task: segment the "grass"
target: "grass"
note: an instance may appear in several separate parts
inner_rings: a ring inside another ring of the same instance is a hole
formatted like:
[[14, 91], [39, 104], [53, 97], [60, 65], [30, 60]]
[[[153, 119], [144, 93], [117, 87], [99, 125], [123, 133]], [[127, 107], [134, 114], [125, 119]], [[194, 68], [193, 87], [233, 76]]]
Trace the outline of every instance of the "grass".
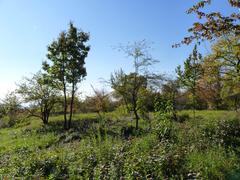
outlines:
[[152, 119], [151, 123], [140, 120], [140, 131], [135, 131], [134, 128], [130, 128], [132, 123], [128, 118], [121, 116], [116, 112], [106, 114], [104, 123], [99, 124], [99, 120], [97, 114], [82, 114], [74, 115], [73, 128], [69, 131], [64, 131], [62, 125], [63, 116], [55, 116], [50, 118], [49, 125], [43, 125], [40, 120], [35, 118], [25, 119], [11, 128], [6, 128], [0, 129], [0, 175], [5, 175], [17, 177], [42, 177], [50, 179], [63, 178], [80, 178], [84, 179], [88, 178], [103, 179], [162, 179], [166, 178], [181, 179], [192, 179], [196, 178], [209, 179], [240, 179], [240, 148], [237, 146], [240, 141], [240, 121], [235, 112], [221, 111], [197, 111], [195, 120], [193, 119], [191, 111], [178, 112], [179, 116], [187, 117], [184, 122], [160, 123], [157, 119]]

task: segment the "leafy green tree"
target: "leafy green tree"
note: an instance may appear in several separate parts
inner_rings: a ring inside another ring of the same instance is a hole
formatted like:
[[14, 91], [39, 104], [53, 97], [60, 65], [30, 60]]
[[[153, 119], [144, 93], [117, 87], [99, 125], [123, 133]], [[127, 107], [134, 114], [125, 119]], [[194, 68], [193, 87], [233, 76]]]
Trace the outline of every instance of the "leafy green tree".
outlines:
[[44, 124], [47, 124], [49, 119], [50, 114], [52, 110], [58, 99], [57, 98], [59, 94], [59, 92], [53, 85], [50, 78], [40, 72], [38, 72], [31, 78], [24, 78], [24, 81], [18, 85], [18, 87], [17, 91], [21, 96], [24, 102], [28, 104], [28, 108], [27, 109], [29, 113], [29, 116], [33, 116], [41, 118]]
[[178, 66], [176, 70], [178, 77], [178, 79], [180, 83], [182, 86], [183, 87], [190, 91], [192, 95], [193, 105], [194, 118], [195, 118], [196, 100], [197, 98], [196, 93], [197, 83], [198, 81], [201, 77], [203, 72], [202, 69], [202, 56], [197, 50], [197, 45], [195, 45], [192, 53], [186, 60], [184, 63], [184, 67], [182, 71], [181, 66]]
[[235, 110], [238, 110], [240, 102], [240, 36], [227, 36], [225, 37], [220, 39], [213, 45], [212, 50], [212, 55], [215, 59], [215, 61], [219, 62], [219, 63], [221, 67], [221, 75], [223, 86], [222, 93], [222, 98], [226, 99], [228, 102], [230, 101]]
[[236, 83], [240, 83], [240, 35], [238, 36], [225, 36], [225, 37], [218, 40], [212, 47], [212, 54], [213, 58], [219, 62], [221, 67], [221, 74], [224, 80], [228, 81], [230, 80], [235, 82]]
[[233, 100], [235, 105], [234, 105], [236, 110], [239, 104], [240, 86], [240, 51], [239, 44], [240, 36], [234, 36], [226, 36], [221, 38], [212, 45], [212, 51], [210, 55], [204, 58], [203, 68], [204, 70], [204, 74], [203, 79], [200, 86], [203, 90], [202, 92], [209, 97], [208, 100], [218, 100], [220, 95], [222, 99], [229, 101]]
[[203, 74], [201, 78], [198, 82], [197, 89], [198, 94], [200, 98], [201, 99], [202, 99], [207, 103], [208, 109], [217, 109], [222, 108], [223, 104], [221, 96], [221, 92], [223, 87], [223, 85], [221, 77], [221, 66], [219, 61], [215, 59], [213, 55], [212, 56], [211, 54], [205, 57], [204, 57], [202, 66], [203, 70]]
[[139, 111], [143, 108], [142, 103], [140, 105], [140, 97], [141, 91], [142, 91], [147, 88], [147, 79], [143, 76], [138, 76], [134, 73], [131, 73], [128, 75], [122, 72], [124, 71], [118, 71], [120, 72], [115, 72], [114, 76], [112, 73], [110, 81], [111, 81], [111, 86], [115, 91], [115, 92], [122, 100], [127, 108], [128, 111], [133, 113], [135, 117], [136, 123], [136, 128], [137, 130], [139, 125], [138, 123], [140, 118], [139, 115]]
[[163, 84], [161, 90], [161, 94], [164, 99], [168, 101], [168, 103], [171, 103], [172, 105], [172, 118], [175, 120], [177, 120], [177, 98], [179, 95], [179, 84], [178, 80], [170, 79], [171, 78], [167, 79], [166, 83]]
[[1, 117], [2, 119], [6, 114], [4, 107], [4, 106], [1, 102], [0, 107], [0, 119], [1, 121]]
[[[86, 72], [86, 68], [84, 67], [86, 58], [91, 47], [86, 44], [89, 39], [89, 34], [79, 30], [71, 23], [67, 32], [62, 32], [58, 38], [58, 39], [53, 41], [48, 47], [48, 52], [47, 56], [51, 63], [45, 62], [43, 64], [43, 68], [53, 79], [62, 84], [59, 88], [63, 91], [64, 99], [64, 128], [67, 129], [71, 128], [71, 125], [73, 110], [74, 97], [77, 90], [77, 84], [82, 81], [87, 74]], [[67, 117], [67, 106], [68, 108], [67, 99], [67, 93], [71, 94], [70, 111], [69, 119]]]
[[17, 97], [15, 92], [10, 92], [12, 93], [8, 93], [3, 100], [3, 105], [4, 111], [3, 109], [4, 115], [6, 114], [8, 116], [9, 120], [8, 124], [10, 125], [8, 126], [14, 126], [18, 119], [18, 114], [19, 116], [21, 108], [21, 104], [18, 97]]

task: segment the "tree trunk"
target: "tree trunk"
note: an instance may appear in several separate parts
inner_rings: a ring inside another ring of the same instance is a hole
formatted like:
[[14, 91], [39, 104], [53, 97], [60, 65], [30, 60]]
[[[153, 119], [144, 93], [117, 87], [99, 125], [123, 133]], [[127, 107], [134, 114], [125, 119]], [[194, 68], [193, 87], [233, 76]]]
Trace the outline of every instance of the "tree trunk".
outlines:
[[66, 87], [65, 82], [63, 86], [65, 87], [63, 87], [64, 89], [63, 88], [64, 92], [64, 128], [66, 131], [67, 127], [67, 100], [66, 91]]
[[45, 110], [42, 114], [42, 118], [43, 122], [45, 125], [49, 123], [48, 122], [46, 111]]
[[196, 114], [195, 116], [196, 112], [195, 114], [196, 108], [196, 91], [195, 86], [196, 88], [196, 82], [194, 82], [193, 96], [193, 117], [195, 122], [195, 120]]
[[172, 97], [173, 111], [173, 118], [176, 122], [178, 120], [177, 116], [176, 107], [176, 97], [175, 92]]
[[47, 124], [47, 120], [46, 119], [47, 115], [46, 112], [47, 114], [46, 109], [46, 105], [44, 103], [43, 112], [42, 110], [43, 123], [46, 124]]
[[134, 113], [136, 122], [136, 130], [138, 130], [139, 118], [138, 114], [136, 109], [134, 109]]
[[75, 91], [75, 86], [73, 82], [72, 89], [72, 93], [71, 94], [72, 98], [71, 96], [70, 110], [70, 115], [68, 125], [68, 129], [72, 128], [71, 127], [71, 125], [73, 110], [74, 99]]
[[235, 97], [234, 100], [235, 111], [238, 112], [238, 97]]

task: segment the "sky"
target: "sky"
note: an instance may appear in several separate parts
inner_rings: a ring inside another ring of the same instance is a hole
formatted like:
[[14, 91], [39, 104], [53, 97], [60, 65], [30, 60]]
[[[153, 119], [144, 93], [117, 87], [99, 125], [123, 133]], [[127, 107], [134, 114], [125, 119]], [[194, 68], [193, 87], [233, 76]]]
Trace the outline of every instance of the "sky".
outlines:
[[[91, 84], [96, 88], [107, 88], [101, 83], [101, 79], [108, 80], [111, 73], [121, 68], [128, 73], [133, 70], [132, 59], [127, 58], [125, 54], [116, 50], [116, 47], [144, 39], [150, 43], [152, 48], [150, 52], [154, 58], [159, 60], [158, 64], [154, 65], [154, 72], [173, 74], [177, 65], [182, 64], [192, 50], [192, 46], [183, 46], [180, 48], [172, 48], [173, 44], [182, 40], [187, 34], [187, 30], [196, 20], [195, 15], [186, 15], [186, 10], [193, 5], [196, 0], [91, 0], [6, 0], [0, 0], [0, 98], [4, 97], [6, 93], [14, 90], [23, 77], [30, 77], [35, 73], [41, 69], [42, 61], [46, 60], [47, 47], [53, 40], [57, 38], [60, 32], [67, 29], [70, 21], [73, 21], [74, 25], [83, 30], [90, 33], [90, 38], [89, 45], [92, 47], [86, 60], [87, 78], [79, 85], [79, 90], [83, 95], [87, 95], [91, 93]], [[228, 5], [226, 0], [213, 0], [213, 5], [207, 10], [220, 10], [227, 14], [233, 10]], [[209, 52], [209, 47], [203, 47], [201, 50], [204, 55]]]

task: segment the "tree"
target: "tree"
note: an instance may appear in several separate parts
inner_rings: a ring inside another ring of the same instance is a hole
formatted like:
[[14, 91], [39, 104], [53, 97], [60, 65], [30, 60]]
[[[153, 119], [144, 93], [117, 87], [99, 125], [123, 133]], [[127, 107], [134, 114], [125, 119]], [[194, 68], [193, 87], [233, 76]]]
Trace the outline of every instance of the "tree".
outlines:
[[143, 41], [138, 41], [131, 44], [129, 44], [125, 46], [120, 46], [119, 49], [120, 51], [125, 53], [128, 57], [132, 58], [134, 71], [127, 75], [121, 70], [111, 75], [110, 83], [112, 88], [120, 95], [121, 95], [123, 100], [129, 111], [133, 112], [136, 122], [136, 129], [138, 129], [138, 123], [140, 118], [138, 112], [140, 110], [140, 106], [138, 105], [140, 94], [140, 92], [145, 88], [146, 90], [148, 80], [153, 78], [154, 77], [158, 77], [154, 74], [149, 73], [148, 68], [150, 66], [157, 62], [157, 61], [153, 59], [149, 52], [150, 47], [146, 41], [142, 40]]
[[201, 99], [202, 99], [207, 103], [208, 107], [208, 109], [217, 109], [221, 107], [222, 106], [222, 102], [221, 93], [223, 84], [221, 80], [221, 67], [220, 62], [215, 59], [214, 56], [210, 55], [204, 57], [202, 66], [203, 70], [203, 73], [201, 78], [198, 82], [197, 87], [197, 91]]
[[213, 102], [215, 98], [215, 102], [219, 101], [220, 97], [229, 101], [234, 100], [235, 108], [236, 110], [239, 99], [240, 87], [240, 51], [239, 44], [240, 36], [226, 36], [221, 38], [212, 45], [212, 51], [210, 55], [204, 58], [203, 68], [204, 70], [204, 75], [199, 87], [202, 88], [204, 94], [207, 99]]
[[225, 36], [225, 37], [218, 40], [212, 47], [212, 55], [214, 59], [220, 63], [221, 69], [221, 76], [222, 76], [224, 80], [228, 81], [231, 80], [236, 82], [234, 83], [240, 83], [240, 35], [238, 36]]
[[[89, 39], [89, 34], [77, 29], [71, 22], [69, 28], [67, 32], [62, 32], [58, 38], [58, 39], [53, 41], [48, 47], [48, 52], [47, 56], [51, 63], [45, 62], [43, 64], [43, 68], [53, 79], [62, 84], [59, 88], [63, 91], [64, 101], [64, 128], [67, 129], [71, 128], [71, 125], [73, 110], [74, 97], [77, 90], [77, 84], [82, 81], [87, 74], [86, 72], [86, 68], [84, 67], [86, 58], [91, 47], [86, 44]], [[67, 121], [67, 96], [68, 92], [71, 96], [70, 109], [70, 115]]]
[[0, 103], [0, 120], [6, 115], [5, 108], [4, 109], [4, 104]]
[[202, 74], [202, 56], [197, 50], [197, 45], [195, 45], [192, 53], [186, 60], [184, 63], [184, 68], [182, 71], [181, 66], [178, 66], [176, 70], [178, 77], [178, 79], [182, 87], [186, 88], [190, 91], [192, 95], [193, 105], [194, 118], [195, 118], [196, 100], [197, 97], [196, 94], [197, 83], [200, 78], [201, 78]]
[[178, 47], [182, 44], [189, 44], [196, 40], [198, 41], [203, 40], [201, 41], [207, 40], [209, 41], [217, 39], [222, 37], [228, 35], [238, 36], [240, 33], [240, 27], [239, 22], [240, 18], [240, 14], [238, 10], [240, 8], [240, 4], [239, 0], [228, 0], [229, 4], [233, 9], [237, 8], [238, 9], [234, 12], [227, 16], [223, 15], [219, 12], [211, 12], [207, 13], [202, 11], [201, 9], [205, 7], [207, 5], [211, 4], [211, 0], [202, 0], [190, 8], [187, 12], [189, 14], [195, 13], [198, 17], [199, 18], [199, 22], [195, 22], [192, 27], [187, 30], [192, 34], [189, 36], [185, 37], [183, 41], [180, 43], [174, 45], [174, 47]]
[[[227, 70], [227, 74], [225, 71], [224, 79], [225, 78], [224, 82], [229, 85], [230, 84], [234, 85], [236, 83], [238, 87], [239, 82], [240, 62], [239, 53], [240, 45], [239, 41], [234, 40], [239, 39], [240, 31], [240, 26], [239, 22], [240, 18], [240, 10], [239, 12], [240, 4], [240, 0], [228, 0], [229, 5], [233, 8], [233, 12], [227, 15], [223, 15], [222, 13], [218, 12], [205, 12], [202, 10], [206, 5], [210, 5], [212, 1], [210, 0], [202, 0], [190, 8], [187, 12], [189, 14], [193, 13], [197, 15], [200, 21], [194, 23], [192, 27], [188, 31], [192, 34], [189, 36], [184, 38], [182, 42], [173, 46], [177, 48], [181, 44], [189, 44], [196, 40], [200, 43], [200, 42], [205, 40], [210, 41], [217, 40], [217, 48], [213, 47], [218, 53], [214, 54], [218, 56], [217, 59], [223, 62], [221, 66], [221, 70]], [[230, 83], [225, 81], [227, 79], [233, 79], [236, 81]], [[229, 51], [233, 52], [233, 50], [238, 53], [233, 56], [233, 53], [229, 53]], [[237, 97], [236, 93], [231, 95], [231, 97]], [[228, 92], [232, 92], [232, 90]]]
[[128, 112], [133, 112], [135, 117], [136, 123], [136, 128], [137, 130], [139, 125], [138, 123], [140, 118], [139, 115], [139, 111], [143, 108], [142, 104], [143, 103], [139, 104], [140, 100], [140, 92], [147, 88], [147, 79], [143, 76], [138, 76], [134, 73], [131, 73], [128, 75], [122, 72], [124, 71], [119, 71], [114, 73], [116, 74], [112, 74], [110, 80], [112, 89], [114, 89], [116, 94], [116, 95], [120, 96], [122, 100], [127, 108]]
[[3, 100], [3, 102], [2, 102], [4, 110], [3, 109], [4, 115], [6, 114], [8, 116], [9, 120], [8, 124], [10, 125], [8, 126], [13, 126], [16, 122], [21, 109], [21, 104], [18, 97], [17, 97], [15, 92], [10, 92], [12, 93], [8, 93]]
[[27, 109], [29, 113], [29, 117], [33, 116], [41, 118], [44, 124], [47, 124], [49, 119], [50, 114], [53, 108], [57, 101], [57, 98], [59, 94], [58, 91], [53, 85], [50, 78], [40, 72], [38, 72], [31, 78], [24, 78], [24, 82], [18, 85], [18, 87], [17, 91], [21, 96], [23, 99], [24, 103], [27, 103], [29, 107]]
[[177, 111], [176, 113], [177, 107], [177, 97], [179, 94], [179, 84], [178, 80], [171, 79], [169, 78], [166, 82], [166, 83], [162, 85], [161, 92], [162, 97], [167, 100], [172, 104], [172, 111], [173, 119], [176, 120], [177, 120]]
[[109, 110], [110, 100], [110, 94], [105, 91], [104, 89], [98, 90], [96, 89], [92, 86], [91, 86], [94, 92], [94, 96], [91, 97], [91, 98], [94, 103], [94, 107], [98, 114], [101, 120], [103, 118], [101, 114], [107, 112], [108, 108]]

